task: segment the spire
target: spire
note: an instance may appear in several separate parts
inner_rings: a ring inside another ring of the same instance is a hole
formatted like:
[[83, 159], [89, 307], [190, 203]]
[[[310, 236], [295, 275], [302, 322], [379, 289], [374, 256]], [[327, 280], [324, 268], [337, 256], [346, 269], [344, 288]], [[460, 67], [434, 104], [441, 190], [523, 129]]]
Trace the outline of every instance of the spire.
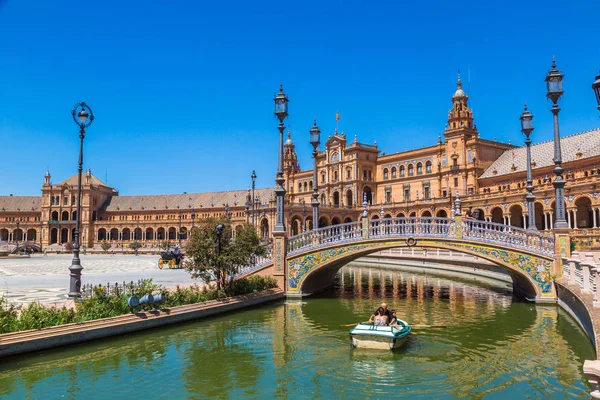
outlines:
[[288, 129], [288, 134], [287, 139], [285, 143], [285, 146], [288, 147], [293, 147], [294, 145], [294, 144], [291, 138], [291, 131], [292, 130]]
[[[462, 83], [460, 75], [460, 71], [458, 71], [457, 80], [457, 88], [452, 97], [453, 106], [448, 115], [448, 122], [446, 128], [446, 132], [450, 131], [452, 132], [466, 128], [469, 131], [474, 130], [474, 121], [472, 111], [468, 104], [468, 97], [462, 88]], [[465, 132], [470, 134], [470, 132]]]

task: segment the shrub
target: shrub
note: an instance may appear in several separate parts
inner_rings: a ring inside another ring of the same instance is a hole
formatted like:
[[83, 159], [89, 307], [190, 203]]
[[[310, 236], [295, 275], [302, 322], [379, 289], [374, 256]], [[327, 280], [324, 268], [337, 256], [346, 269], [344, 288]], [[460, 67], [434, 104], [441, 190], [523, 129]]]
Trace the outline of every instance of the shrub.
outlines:
[[36, 301], [34, 301], [25, 308], [22, 309], [19, 317], [17, 326], [19, 331], [35, 329], [39, 329], [47, 327], [76, 322], [77, 317], [74, 309], [60, 308], [52, 307], [48, 308]]
[[100, 245], [102, 249], [105, 253], [109, 252], [107, 251], [113, 246], [105, 240], [103, 241], [102, 241]]
[[10, 304], [8, 302], [4, 297], [0, 297], [0, 334], [4, 333], [13, 332], [18, 330], [18, 307]]

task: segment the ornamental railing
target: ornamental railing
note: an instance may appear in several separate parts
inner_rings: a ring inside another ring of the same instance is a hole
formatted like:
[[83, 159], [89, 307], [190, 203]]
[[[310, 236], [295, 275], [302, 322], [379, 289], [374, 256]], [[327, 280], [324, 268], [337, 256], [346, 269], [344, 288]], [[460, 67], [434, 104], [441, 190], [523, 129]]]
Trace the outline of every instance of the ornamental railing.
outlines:
[[320, 228], [311, 231], [307, 231], [294, 236], [290, 237], [288, 241], [288, 256], [307, 249], [321, 247], [330, 244], [340, 243], [354, 241], [362, 239], [362, 233], [361, 222], [357, 221]]
[[272, 243], [269, 243], [264, 246], [266, 251], [264, 255], [260, 257], [256, 256], [253, 257], [250, 265], [238, 267], [238, 271], [235, 275], [235, 278], [254, 270], [257, 270], [270, 263], [273, 262], [273, 247]]
[[459, 222], [452, 218], [430, 217], [400, 217], [396, 218], [370, 219], [368, 225], [367, 232], [362, 233], [362, 225], [361, 221], [326, 227], [306, 232], [290, 237], [288, 241], [288, 256], [308, 250], [326, 246], [332, 244], [356, 241], [364, 239], [374, 239], [400, 237], [428, 237], [440, 239], [463, 239], [467, 241], [501, 245], [523, 250], [547, 256], [554, 256], [554, 237], [537, 232], [496, 223], [472, 220], [463, 220]]

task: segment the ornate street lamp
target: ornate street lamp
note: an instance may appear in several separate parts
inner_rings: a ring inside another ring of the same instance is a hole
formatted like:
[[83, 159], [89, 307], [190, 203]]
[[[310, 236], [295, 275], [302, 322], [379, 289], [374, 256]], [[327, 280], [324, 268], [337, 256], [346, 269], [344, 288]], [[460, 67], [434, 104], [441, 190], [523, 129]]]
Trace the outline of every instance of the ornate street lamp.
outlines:
[[225, 208], [225, 214], [227, 219], [230, 220], [231, 218], [231, 216], [230, 207], [228, 203], [226, 203]]
[[252, 225], [255, 226], [255, 215], [254, 217], [255, 210], [254, 193], [255, 187], [255, 183], [257, 176], [255, 172], [255, 170], [254, 169], [251, 176], [252, 182], [252, 193], [251, 198], [253, 199], [252, 204], [252, 217], [251, 215], [252, 221]]
[[178, 214], [179, 219], [178, 232], [177, 231], [178, 243], [178, 244], [181, 249], [181, 227], [182, 217], [182, 213], [180, 210]]
[[288, 115], [288, 104], [289, 100], [283, 91], [282, 84], [280, 84], [280, 90], [274, 98], [275, 107], [274, 108], [274, 113], [279, 120], [278, 130], [280, 134], [279, 139], [278, 168], [275, 183], [276, 181], [276, 187], [275, 191], [276, 195], [276, 223], [274, 227], [274, 232], [285, 232], [284, 215], [284, 197], [286, 192], [283, 186], [285, 180], [283, 174], [283, 135], [285, 127], [283, 122]]
[[250, 222], [249, 221], [250, 215], [250, 210], [253, 205], [250, 203], [252, 203], [251, 198], [252, 200], [250, 193], [250, 189], [248, 189], [248, 193], [246, 197], [245, 209], [246, 213], [246, 223]]
[[311, 204], [313, 208], [313, 230], [318, 228], [318, 209], [319, 205], [318, 196], [317, 171], [317, 164], [318, 148], [320, 144], [320, 130], [316, 123], [316, 117], [314, 123], [310, 130], [310, 142], [313, 147], [313, 157], [314, 161], [313, 174], [313, 192], [312, 197]]
[[194, 228], [194, 224], [196, 215], [195, 211], [192, 211], [191, 214], [191, 215], [192, 222], [191, 227], [192, 232]]
[[76, 217], [76, 223], [74, 235], [73, 257], [72, 264], [69, 268], [70, 272], [70, 276], [69, 297], [81, 297], [81, 275], [82, 267], [80, 262], [79, 253], [80, 244], [79, 239], [81, 219], [81, 184], [83, 156], [83, 142], [85, 135], [85, 129], [89, 127], [94, 120], [94, 116], [90, 107], [84, 101], [76, 104], [72, 112], [72, 116], [75, 122], [79, 127], [80, 149], [78, 163], [78, 177]]
[[217, 225], [216, 229], [217, 241], [217, 267], [216, 272], [217, 288], [217, 292], [219, 292], [221, 287], [220, 261], [221, 245], [221, 236], [224, 229], [224, 225], [220, 224], [221, 225]]
[[553, 103], [551, 110], [554, 117], [554, 159], [555, 167], [553, 171], [556, 177], [553, 183], [555, 190], [555, 196], [556, 218], [554, 228], [559, 229], [566, 229], [570, 228], [566, 220], [565, 215], [564, 187], [566, 183], [562, 176], [563, 170], [561, 166], [562, 162], [560, 137], [558, 119], [558, 114], [560, 110], [557, 104], [559, 99], [563, 95], [562, 82], [564, 75], [557, 70], [555, 60], [553, 57], [552, 69], [548, 73], [545, 80], [547, 84], [547, 96]]
[[600, 111], [600, 75], [597, 75], [596, 77], [596, 81], [592, 84], [592, 88], [594, 91], [596, 98], [598, 106], [598, 110]]
[[136, 228], [134, 236], [135, 236], [135, 246], [134, 255], [137, 256], [138, 256], [138, 240], [139, 224], [139, 220], [137, 220], [136, 223]]
[[20, 254], [19, 253], [18, 245], [19, 243], [19, 231], [20, 221], [17, 220], [16, 223], [15, 237], [16, 243], [16, 255]]
[[525, 104], [523, 112], [520, 117], [521, 125], [521, 131], [525, 134], [526, 138], [525, 142], [527, 155], [526, 157], [527, 167], [527, 177], [526, 175], [527, 184], [526, 189], [528, 193], [527, 193], [526, 197], [528, 213], [528, 218], [527, 229], [531, 231], [537, 231], [535, 219], [535, 209], [534, 205], [535, 197], [533, 193], [532, 177], [531, 154], [531, 149], [530, 151], [531, 144], [530, 133], [534, 130], [532, 121], [533, 115], [528, 110], [526, 104]]

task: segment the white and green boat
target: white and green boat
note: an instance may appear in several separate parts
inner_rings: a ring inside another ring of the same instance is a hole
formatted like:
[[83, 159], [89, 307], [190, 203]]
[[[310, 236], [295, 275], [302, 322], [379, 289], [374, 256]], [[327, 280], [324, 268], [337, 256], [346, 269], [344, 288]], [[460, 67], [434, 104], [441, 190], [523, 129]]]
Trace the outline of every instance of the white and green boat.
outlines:
[[411, 331], [411, 327], [404, 321], [398, 319], [398, 326], [377, 326], [373, 324], [364, 324], [360, 323], [350, 331], [350, 336], [351, 346], [355, 348], [362, 348], [379, 349], [392, 350], [401, 347], [405, 342]]

